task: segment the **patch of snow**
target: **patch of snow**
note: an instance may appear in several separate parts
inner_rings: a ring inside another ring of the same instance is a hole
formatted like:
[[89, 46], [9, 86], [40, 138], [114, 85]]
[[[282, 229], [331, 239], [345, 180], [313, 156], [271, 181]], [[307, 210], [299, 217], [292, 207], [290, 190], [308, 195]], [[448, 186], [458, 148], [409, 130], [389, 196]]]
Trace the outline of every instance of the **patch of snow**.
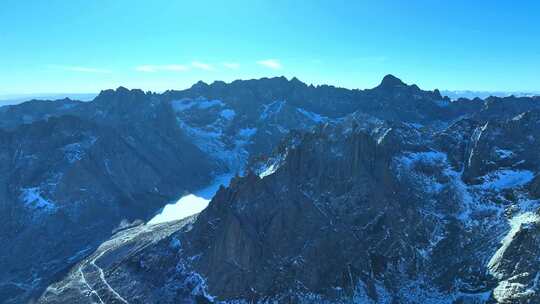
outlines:
[[105, 274], [102, 268], [97, 265], [96, 262], [99, 259], [106, 253], [110, 250], [110, 248], [108, 249], [103, 251], [93, 259], [90, 263], [93, 266], [98, 269], [99, 275], [99, 277], [105, 286], [115, 297], [117, 299], [122, 302], [126, 304], [128, 304], [128, 302], [110, 285], [106, 279]]
[[408, 167], [411, 167], [414, 163], [418, 162], [435, 163], [442, 162], [446, 162], [447, 157], [445, 153], [438, 151], [427, 151], [425, 152], [406, 153], [398, 160]]
[[194, 102], [189, 99], [183, 99], [181, 100], [175, 100], [171, 101], [171, 104], [173, 108], [176, 112], [181, 112], [194, 106], [195, 104]]
[[435, 104], [440, 107], [448, 107], [450, 104], [450, 102], [446, 100], [435, 100]]
[[[228, 138], [223, 132], [224, 126], [221, 124], [223, 120], [218, 120], [212, 124], [199, 127], [192, 126], [180, 118], [176, 118], [181, 129], [189, 136], [192, 141], [199, 149], [215, 159], [223, 163], [227, 172], [236, 172], [243, 168], [247, 161], [248, 153], [244, 146], [249, 143], [249, 138], [258, 130], [255, 128], [250, 128], [240, 129], [237, 138]], [[230, 142], [235, 144], [231, 147]]]
[[261, 114], [260, 115], [260, 119], [265, 119], [275, 115], [280, 112], [285, 103], [285, 101], [275, 101], [267, 105], [263, 105], [263, 110]]
[[243, 128], [238, 131], [238, 135], [245, 138], [248, 138], [252, 136], [257, 132], [257, 128]]
[[218, 100], [204, 100], [197, 103], [197, 107], [200, 109], [207, 109], [213, 107], [220, 106], [224, 106], [224, 104], [222, 101]]
[[416, 129], [420, 129], [424, 127], [424, 125], [419, 123], [403, 123], [408, 126]]
[[[519, 279], [524, 276], [528, 275], [527, 273], [514, 276], [506, 280], [500, 281], [493, 291], [493, 296], [497, 301], [499, 303], [516, 303], [521, 302], [520, 298], [526, 297], [535, 294], [537, 290], [533, 289], [538, 287], [534, 286], [530, 289], [524, 284], [513, 280]], [[538, 278], [538, 274], [535, 279]]]
[[74, 143], [65, 146], [61, 149], [64, 151], [65, 156], [69, 163], [73, 163], [77, 161], [81, 160], [84, 155], [82, 148], [80, 143]]
[[393, 128], [387, 128], [384, 132], [377, 140], [377, 144], [381, 144], [384, 139], [387, 135], [392, 129]]
[[384, 285], [379, 282], [378, 281], [375, 285], [375, 289], [377, 294], [377, 298], [378, 298], [377, 304], [389, 304], [393, 303], [393, 298], [391, 294], [384, 286]]
[[[211, 303], [215, 303], [215, 297], [209, 294], [208, 289], [208, 285], [205, 278], [197, 272], [190, 270], [191, 267], [185, 265], [190, 263], [181, 259], [176, 266], [176, 272], [184, 278], [182, 282], [177, 282], [177, 284], [184, 286], [189, 289], [191, 289], [191, 295], [193, 296], [204, 297], [207, 301], [205, 302]], [[193, 257], [187, 259], [192, 261]], [[235, 302], [241, 303], [240, 300]]]
[[33, 187], [31, 188], [25, 188], [21, 189], [21, 193], [20, 198], [23, 202], [26, 207], [31, 209], [44, 211], [47, 212], [54, 212], [57, 208], [55, 203], [46, 199], [41, 195], [41, 191], [39, 187]]
[[110, 160], [108, 159], [106, 159], [103, 161], [104, 165], [104, 166], [108, 174], [108, 175], [112, 175], [112, 171], [110, 167]]
[[221, 140], [221, 135], [222, 135], [220, 130], [206, 129], [193, 127], [179, 119], [178, 121], [180, 128], [184, 130], [191, 139], [196, 146], [204, 152], [220, 160], [225, 155], [226, 151], [225, 144]]
[[85, 151], [97, 141], [97, 137], [92, 136], [87, 139], [87, 140], [80, 142], [69, 144], [63, 147], [62, 150], [63, 151], [65, 156], [69, 163], [74, 163], [81, 160], [84, 156], [85, 155]]
[[[217, 138], [221, 136], [222, 135], [220, 131], [210, 130], [206, 130], [202, 128], [198, 128], [192, 127], [182, 121], [179, 121], [179, 123], [180, 127], [188, 133], [196, 142], [195, 144], [198, 145], [197, 142], [199, 142], [204, 143], [207, 139], [212, 138]], [[205, 152], [204, 146], [203, 144], [203, 146], [199, 146], [199, 148], [202, 148]]]
[[450, 165], [446, 154], [438, 151], [429, 151], [427, 152], [404, 153], [401, 157], [397, 158], [398, 164], [404, 167], [409, 173], [415, 163], [419, 163], [430, 164], [436, 166], [442, 166], [442, 174], [445, 180], [448, 180], [443, 184], [439, 183], [430, 176], [426, 176], [420, 173], [413, 172], [413, 182], [419, 183], [427, 193], [439, 193], [445, 187], [449, 187], [455, 195], [455, 199], [459, 206], [460, 211], [456, 214], [456, 218], [460, 220], [467, 227], [477, 223], [473, 218], [473, 214], [489, 211], [498, 214], [502, 212], [501, 207], [489, 201], [483, 201], [476, 198], [474, 190], [484, 190], [478, 187], [470, 187], [462, 181], [462, 172], [455, 171]]
[[275, 173], [275, 172], [277, 169], [278, 168], [276, 164], [271, 164], [271, 165], [267, 167], [259, 174], [260, 178], [263, 178], [272, 174]]
[[[368, 288], [366, 284], [361, 280], [359, 280], [354, 286], [352, 300], [353, 304], [354, 303], [375, 304], [376, 303], [368, 294]], [[352, 280], [352, 276], [349, 268], [349, 280], [353, 281]]]
[[520, 187], [530, 182], [534, 177], [534, 173], [530, 171], [526, 170], [521, 170], [501, 169], [486, 175], [482, 177], [484, 182], [476, 187], [486, 190], [500, 190], [518, 187]]
[[474, 150], [478, 144], [478, 142], [482, 135], [485, 130], [487, 129], [488, 125], [489, 122], [487, 122], [481, 127], [477, 127], [473, 132], [472, 137], [471, 139], [472, 143], [469, 155], [468, 161], [468, 165], [471, 166], [472, 164], [472, 159], [474, 154]]
[[517, 162], [512, 165], [513, 166], [518, 166], [523, 164], [527, 161], [523, 160], [521, 160]]
[[277, 128], [280, 133], [285, 134], [289, 133], [289, 130], [288, 129], [276, 124], [277, 125], [272, 125], [275, 126]]
[[512, 118], [513, 121], [517, 121], [521, 120], [525, 115], [525, 111], [524, 113], [519, 114]]
[[79, 105], [75, 103], [66, 103], [60, 106], [61, 111], [62, 110], [68, 110], [73, 108]]
[[176, 112], [181, 112], [191, 108], [196, 107], [199, 109], [207, 109], [213, 107], [220, 106], [224, 106], [223, 102], [219, 100], [208, 100], [201, 98], [200, 98], [196, 100], [187, 99], [175, 100], [171, 101], [171, 104], [173, 108]]
[[174, 203], [166, 205], [161, 212], [152, 218], [147, 224], [150, 225], [166, 222], [177, 220], [199, 213], [207, 207], [210, 201], [220, 187], [221, 186], [227, 186], [232, 178], [234, 174], [225, 174], [216, 178], [212, 184], [207, 187], [193, 193], [184, 196]]
[[[446, 176], [446, 163], [447, 159], [446, 154], [438, 151], [428, 151], [424, 152], [413, 152], [405, 153], [397, 159], [398, 178], [405, 178], [408, 182], [412, 184], [414, 188], [419, 190], [437, 202], [437, 196], [444, 188], [449, 186], [448, 181], [449, 180]], [[444, 217], [434, 206], [429, 206], [427, 210], [422, 210], [426, 215], [426, 217], [434, 217], [439, 220]], [[437, 173], [441, 169], [440, 175], [427, 173], [420, 169], [426, 166], [429, 167], [438, 167]], [[437, 229], [434, 229], [433, 241], [430, 247], [434, 247], [440, 240], [437, 235]], [[430, 249], [426, 248], [427, 251], [420, 250], [421, 254], [427, 254]], [[423, 166], [417, 167], [418, 163]]]
[[297, 111], [304, 115], [305, 116], [309, 119], [315, 122], [320, 123], [324, 122], [328, 120], [328, 118], [319, 114], [313, 112], [307, 111], [301, 108], [297, 108]]
[[[86, 266], [86, 263], [84, 263], [79, 266], [78, 271], [80, 278], [81, 283], [87, 288], [89, 293], [87, 293], [88, 295], [93, 294], [96, 296], [101, 304], [105, 304], [105, 303], [101, 298], [98, 292], [92, 288], [92, 287], [88, 282], [84, 274], [83, 267]], [[50, 287], [47, 289], [50, 290]]]
[[181, 245], [181, 241], [175, 237], [172, 237], [169, 246], [173, 249], [180, 249]]
[[401, 288], [396, 292], [398, 293], [397, 298], [400, 299], [400, 303], [412, 303], [435, 304], [471, 303], [483, 303], [476, 300], [486, 297], [485, 293], [477, 294], [449, 293], [444, 293], [440, 291], [432, 284], [430, 279], [422, 276], [413, 279], [407, 280], [403, 283]]
[[191, 294], [194, 296], [202, 296], [207, 299], [210, 303], [214, 302], [215, 297], [211, 296], [208, 292], [208, 286], [205, 279], [199, 274], [195, 272], [192, 272], [191, 276], [188, 277], [188, 281], [190, 286], [195, 286], [192, 291]]
[[512, 157], [515, 154], [512, 151], [498, 148], [495, 148], [495, 152], [500, 159], [504, 159]]
[[525, 212], [518, 215], [512, 217], [508, 222], [510, 229], [501, 241], [501, 245], [499, 248], [491, 258], [487, 265], [489, 270], [491, 274], [497, 278], [501, 279], [503, 275], [498, 269], [501, 260], [505, 252], [510, 245], [517, 233], [521, 230], [523, 225], [538, 222], [540, 219], [538, 215], [533, 212]]
[[57, 172], [53, 174], [46, 180], [44, 184], [47, 190], [50, 191], [54, 191], [57, 186], [60, 182], [64, 176], [64, 174], [60, 172]]
[[224, 118], [224, 119], [231, 120], [235, 117], [236, 114], [234, 110], [230, 109], [225, 109], [220, 112], [220, 116]]

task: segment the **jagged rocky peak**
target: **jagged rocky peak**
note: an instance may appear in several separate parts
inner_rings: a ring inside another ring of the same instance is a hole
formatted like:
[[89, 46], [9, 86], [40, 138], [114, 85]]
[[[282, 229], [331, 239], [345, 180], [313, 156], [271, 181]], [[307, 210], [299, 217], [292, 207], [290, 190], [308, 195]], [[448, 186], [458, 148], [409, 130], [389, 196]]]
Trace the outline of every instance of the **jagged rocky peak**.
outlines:
[[244, 80], [236, 80], [229, 83], [222, 81], [215, 81], [211, 84], [207, 84], [202, 81], [197, 82], [196, 84], [192, 86], [192, 89], [201, 90], [210, 89], [214, 90], [230, 88], [234, 88], [239, 89], [239, 88], [250, 89], [263, 88], [267, 90], [272, 90], [288, 88], [299, 87], [307, 87], [307, 85], [298, 79], [299, 78], [294, 77], [289, 80], [284, 76], [277, 76], [279, 77], [262, 78], [258, 79]]
[[[335, 129], [321, 127], [320, 129], [303, 136], [300, 143], [288, 151], [285, 162], [272, 174], [262, 179], [252, 173], [234, 181], [229, 188], [220, 190], [207, 209], [200, 216], [189, 235], [178, 236], [184, 244], [194, 244], [184, 248], [186, 254], [203, 252], [193, 266], [208, 279], [209, 293], [218, 296], [219, 300], [258, 300], [269, 298], [285, 301], [289, 297], [300, 299], [305, 291], [328, 297], [347, 297], [352, 293], [350, 280], [359, 280], [364, 269], [374, 267], [376, 273], [381, 272], [384, 267], [379, 257], [371, 256], [368, 248], [364, 248], [358, 240], [389, 233], [387, 229], [397, 231], [398, 222], [392, 223], [391, 216], [381, 218], [379, 225], [389, 225], [385, 229], [369, 228], [371, 236], [354, 225], [355, 218], [375, 217], [378, 207], [389, 210], [399, 206], [393, 203], [393, 179], [388, 176], [389, 164], [387, 156], [376, 148], [376, 140], [366, 133], [355, 132], [345, 136]], [[343, 293], [335, 293], [335, 286], [343, 288]], [[290, 294], [290, 289], [301, 291], [297, 294]], [[203, 248], [213, 248], [210, 252]]]
[[440, 92], [440, 90], [436, 88], [437, 89], [433, 89], [435, 90], [433, 91], [436, 97], [440, 99], [446, 99], [444, 100], [450, 101], [450, 99], [449, 98], [445, 96], [443, 97]]
[[443, 97], [438, 89], [434, 89], [433, 91], [425, 91], [418, 87], [416, 84], [408, 85], [402, 81], [402, 80], [391, 74], [387, 74], [389, 75], [384, 76], [381, 82], [374, 90], [379, 91], [406, 91], [413, 96], [417, 98], [421, 96], [429, 98], [438, 101], [442, 101], [447, 105], [451, 100], [447, 97]]
[[208, 88], [209, 85], [205, 82], [201, 80], [198, 81], [198, 82], [191, 86], [191, 89], [196, 90], [200, 90]]
[[398, 78], [391, 74], [387, 74], [389, 75], [384, 76], [381, 82], [378, 87], [379, 88], [385, 88], [385, 89], [389, 88], [402, 87], [407, 86], [402, 80]]
[[160, 95], [150, 92], [146, 93], [139, 89], [128, 89], [124, 87], [119, 87], [115, 90], [107, 90], [101, 91], [99, 95], [91, 102], [84, 105], [84, 112], [77, 115], [89, 116], [93, 116], [100, 119], [103, 119], [115, 124], [121, 123], [125, 118], [138, 116], [137, 120], [143, 118], [140, 116], [153, 116], [160, 108], [155, 106], [161, 101]]
[[305, 84], [304, 85], [306, 84], [301, 81], [296, 77], [292, 77], [290, 80], [291, 83], [301, 84]]
[[124, 87], [120, 86], [115, 90], [110, 89], [101, 91], [96, 98], [93, 100], [98, 103], [104, 103], [125, 102], [125, 103], [132, 102], [139, 102], [146, 99], [147, 95], [145, 92], [139, 89], [128, 89]]

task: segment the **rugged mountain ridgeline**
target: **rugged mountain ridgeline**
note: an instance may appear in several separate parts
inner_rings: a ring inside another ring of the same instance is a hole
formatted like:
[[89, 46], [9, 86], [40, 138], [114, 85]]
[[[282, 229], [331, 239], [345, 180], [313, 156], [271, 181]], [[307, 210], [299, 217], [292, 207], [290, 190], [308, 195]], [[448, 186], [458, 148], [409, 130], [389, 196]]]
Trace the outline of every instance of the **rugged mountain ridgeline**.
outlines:
[[[121, 88], [105, 91], [88, 103], [69, 100], [37, 101], [0, 108], [0, 209], [6, 216], [1, 225], [0, 300], [16, 303], [39, 298], [40, 303], [150, 303], [228, 301], [237, 303], [254, 301], [364, 303], [532, 303], [540, 301], [538, 282], [540, 276], [537, 198], [540, 193], [540, 98], [514, 97], [451, 101], [436, 91], [423, 91], [388, 74], [376, 89], [350, 90], [326, 86], [308, 86], [296, 79], [278, 78], [206, 84], [201, 82], [186, 90], [157, 94]], [[137, 220], [147, 221], [165, 204], [208, 183], [223, 172], [243, 172], [244, 177], [236, 177], [228, 188], [221, 188], [203, 213], [177, 222], [154, 225], [137, 225]]]

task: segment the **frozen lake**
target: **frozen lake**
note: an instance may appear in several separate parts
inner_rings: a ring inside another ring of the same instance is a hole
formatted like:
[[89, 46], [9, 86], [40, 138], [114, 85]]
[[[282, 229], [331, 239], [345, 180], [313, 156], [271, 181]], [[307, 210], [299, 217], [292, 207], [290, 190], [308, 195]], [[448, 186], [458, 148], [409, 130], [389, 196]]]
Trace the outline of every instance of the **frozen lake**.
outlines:
[[200, 212], [205, 209], [221, 185], [228, 186], [230, 181], [235, 174], [224, 174], [216, 178], [211, 185], [193, 193], [184, 196], [174, 203], [166, 205], [161, 212], [152, 218], [147, 224], [155, 224], [177, 220], [181, 219]]

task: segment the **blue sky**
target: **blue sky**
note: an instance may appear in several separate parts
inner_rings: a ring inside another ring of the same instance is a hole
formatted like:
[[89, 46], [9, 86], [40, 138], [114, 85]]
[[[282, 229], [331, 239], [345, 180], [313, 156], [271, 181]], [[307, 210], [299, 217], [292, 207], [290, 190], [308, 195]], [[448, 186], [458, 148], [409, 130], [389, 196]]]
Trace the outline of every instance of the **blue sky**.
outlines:
[[93, 92], [122, 85], [126, 87], [157, 91], [185, 88], [197, 81], [246, 79], [282, 75], [289, 77], [295, 76], [307, 83], [321, 84], [325, 83], [351, 88], [367, 88], [375, 86], [385, 74], [391, 73], [410, 83], [416, 83], [423, 88], [523, 91], [540, 91], [540, 1], [338, 1], [288, 1], [284, 0], [216, 1], [151, 1], [120, 0], [63, 1], [2, 0], [0, 11], [0, 94], [64, 92]]

